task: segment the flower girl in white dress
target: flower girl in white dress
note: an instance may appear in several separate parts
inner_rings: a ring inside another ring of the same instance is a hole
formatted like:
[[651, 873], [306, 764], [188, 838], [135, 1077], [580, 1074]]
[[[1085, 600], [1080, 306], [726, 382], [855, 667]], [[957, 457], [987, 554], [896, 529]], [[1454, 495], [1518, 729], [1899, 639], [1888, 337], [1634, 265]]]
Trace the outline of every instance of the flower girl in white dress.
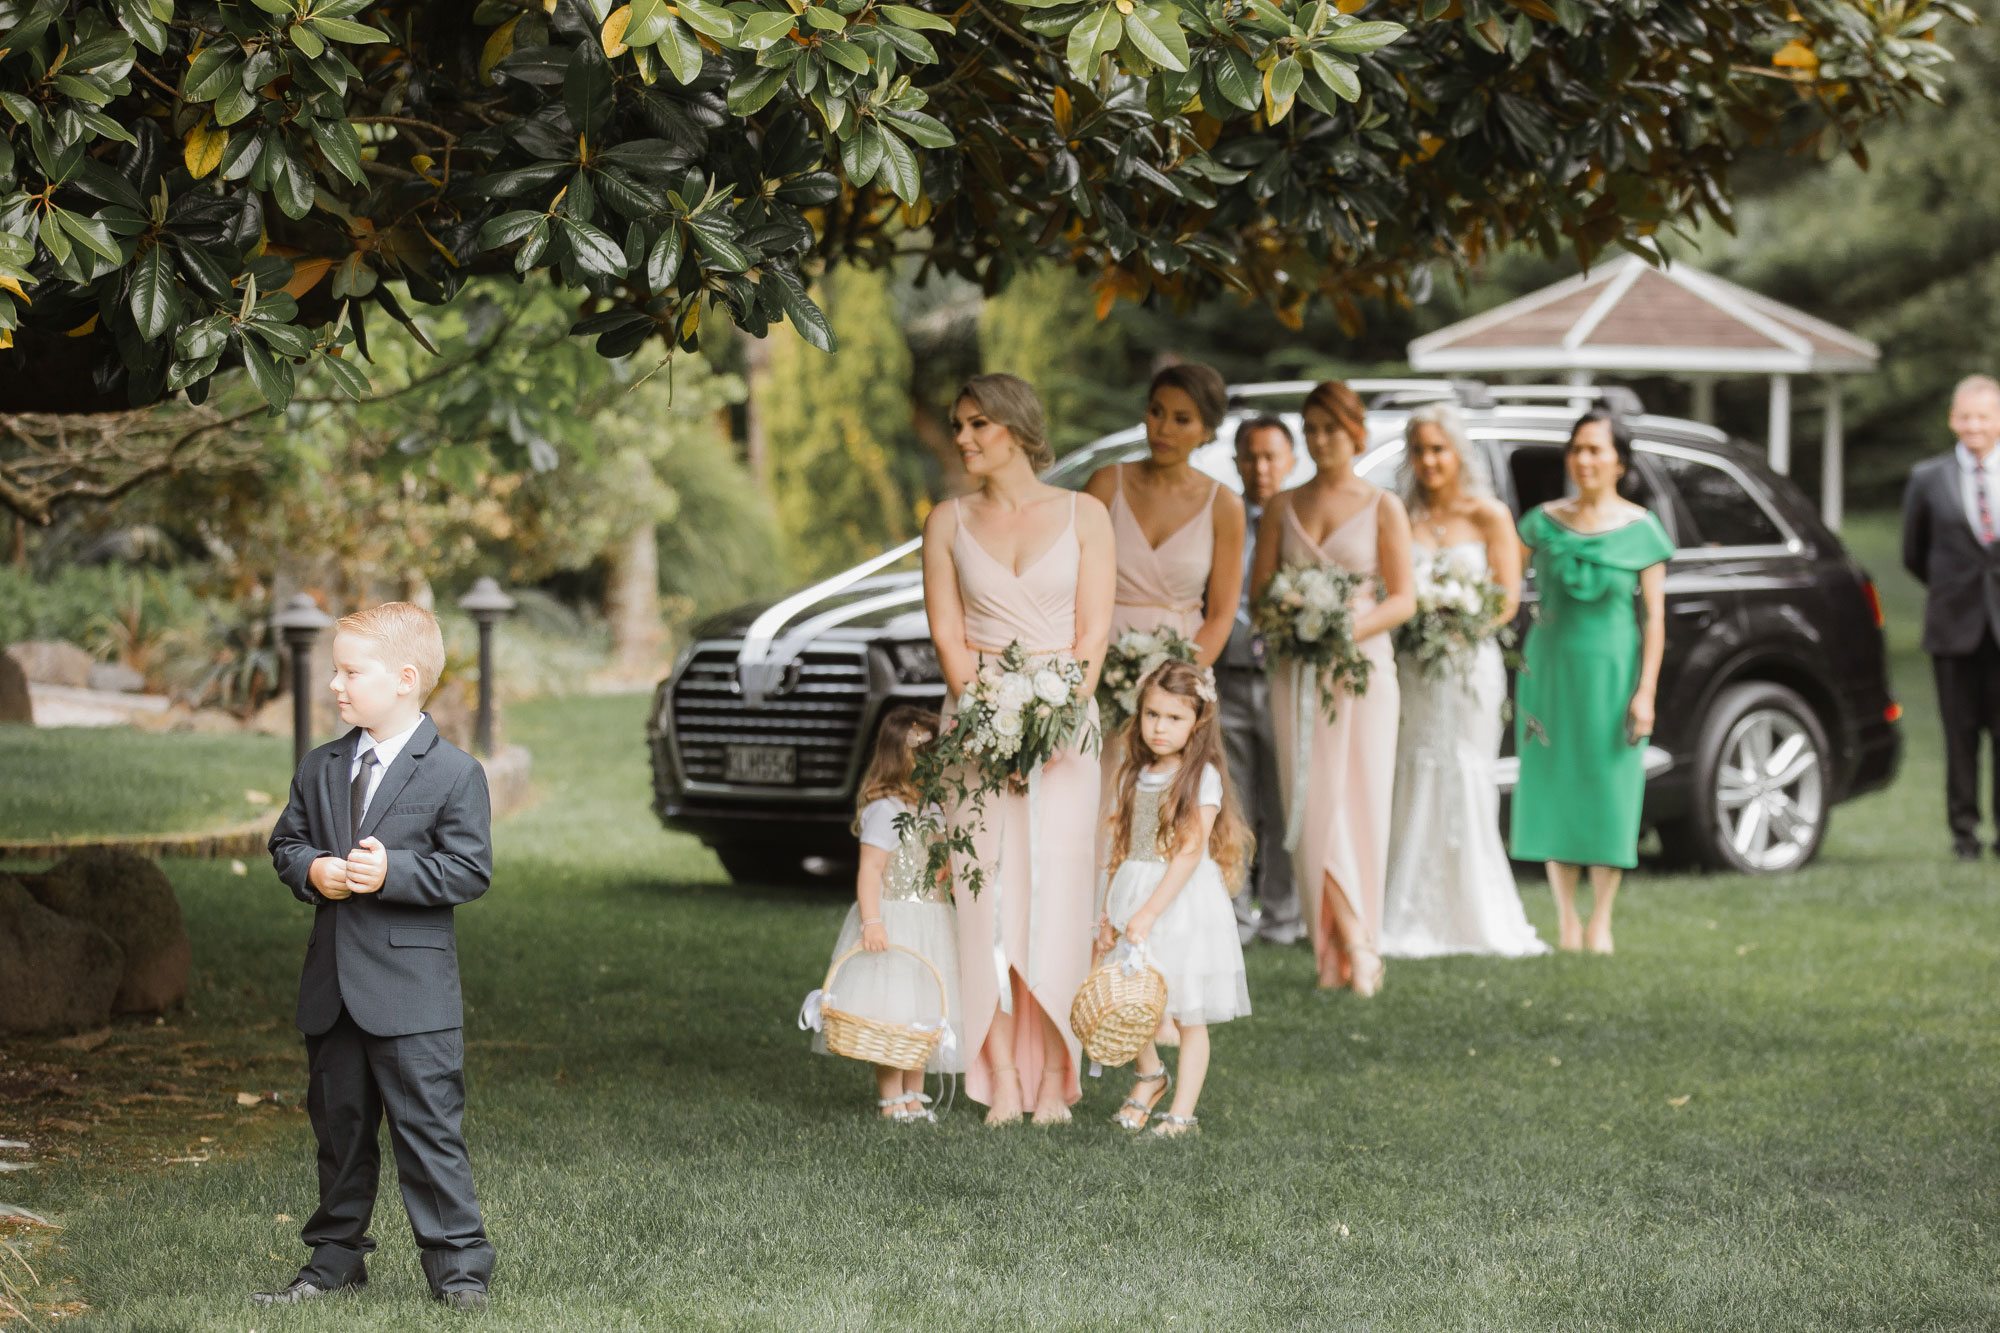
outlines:
[[[1249, 860], [1249, 832], [1238, 814], [1227, 777], [1213, 677], [1207, 670], [1171, 660], [1156, 668], [1141, 688], [1138, 715], [1126, 729], [1110, 838], [1111, 879], [1097, 943], [1108, 951], [1117, 932], [1144, 951], [1168, 983], [1167, 1014], [1180, 1033], [1179, 1085], [1168, 1113], [1159, 1114], [1154, 1134], [1171, 1138], [1197, 1129], [1196, 1106], [1209, 1064], [1209, 1026], [1251, 1013], [1231, 896]], [[1137, 1058], [1135, 1086], [1114, 1121], [1129, 1131], [1141, 1131], [1171, 1082], [1156, 1042], [1148, 1042]]]
[[[912, 778], [916, 751], [938, 735], [938, 716], [920, 707], [905, 704], [890, 711], [879, 728], [874, 756], [860, 787], [857, 829], [861, 842], [856, 905], [849, 910], [833, 950], [835, 960], [858, 944], [873, 957], [856, 957], [840, 969], [836, 981], [840, 1008], [857, 1015], [907, 1025], [935, 1025], [940, 1019], [938, 987], [930, 972], [905, 955], [889, 951], [892, 945], [911, 950], [930, 962], [942, 977], [948, 1034], [925, 1069], [907, 1071], [884, 1065], [875, 1066], [881, 1117], [899, 1122], [935, 1120], [922, 1087], [926, 1072], [961, 1073], [965, 1069], [959, 1036], [959, 974], [956, 917], [948, 885], [932, 882], [927, 873], [927, 845], [921, 832], [901, 838], [894, 825], [899, 815], [914, 812], [919, 797]], [[817, 1035], [812, 1047], [826, 1054], [825, 1036]]]

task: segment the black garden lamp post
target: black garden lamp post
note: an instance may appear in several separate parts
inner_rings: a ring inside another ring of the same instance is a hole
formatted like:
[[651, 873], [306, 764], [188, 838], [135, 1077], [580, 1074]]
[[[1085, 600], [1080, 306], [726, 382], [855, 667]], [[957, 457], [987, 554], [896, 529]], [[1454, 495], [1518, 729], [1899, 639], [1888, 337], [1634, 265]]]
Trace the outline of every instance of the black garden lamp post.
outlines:
[[489, 576], [481, 576], [469, 592], [458, 599], [457, 605], [474, 619], [478, 627], [479, 643], [478, 657], [479, 675], [474, 744], [480, 757], [490, 757], [493, 749], [493, 710], [494, 698], [491, 644], [493, 626], [514, 609], [517, 602], [500, 588], [496, 580]]
[[321, 631], [335, 623], [333, 618], [320, 609], [311, 596], [300, 592], [292, 596], [281, 611], [273, 617], [273, 626], [281, 635], [290, 654], [295, 756], [295, 769], [310, 748], [312, 735], [309, 687], [312, 649]]

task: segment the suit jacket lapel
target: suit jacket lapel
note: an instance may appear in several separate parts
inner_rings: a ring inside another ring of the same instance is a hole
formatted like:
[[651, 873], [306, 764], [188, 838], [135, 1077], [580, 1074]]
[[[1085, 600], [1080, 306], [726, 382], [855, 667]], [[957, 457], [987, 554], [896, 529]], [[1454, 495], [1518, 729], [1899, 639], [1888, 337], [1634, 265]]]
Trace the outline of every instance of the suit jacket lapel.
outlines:
[[387, 810], [414, 775], [418, 761], [439, 736], [434, 724], [426, 714], [402, 751], [389, 766], [368, 803], [360, 833], [361, 838], [371, 836]]
[[326, 807], [330, 814], [332, 826], [329, 831], [334, 845], [328, 849], [331, 854], [343, 857], [350, 848], [344, 844], [352, 828], [350, 772], [359, 728], [355, 728], [328, 753], [321, 777]]

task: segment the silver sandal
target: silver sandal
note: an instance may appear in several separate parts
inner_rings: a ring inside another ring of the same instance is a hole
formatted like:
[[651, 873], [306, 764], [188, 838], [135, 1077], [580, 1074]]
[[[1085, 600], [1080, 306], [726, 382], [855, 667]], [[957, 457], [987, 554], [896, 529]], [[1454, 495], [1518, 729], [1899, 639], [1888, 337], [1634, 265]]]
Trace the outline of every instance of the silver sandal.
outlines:
[[[1134, 1074], [1135, 1083], [1150, 1083], [1165, 1078], [1166, 1084], [1151, 1103], [1142, 1102], [1136, 1096], [1128, 1096], [1111, 1119], [1114, 1124], [1130, 1133], [1138, 1133], [1146, 1129], [1146, 1120], [1154, 1114], [1153, 1109], [1171, 1088], [1173, 1079], [1164, 1063], [1159, 1070], [1151, 1074]], [[1138, 1110], [1140, 1114], [1138, 1124], [1133, 1124], [1123, 1115], [1127, 1109]]]
[[901, 1106], [906, 1107], [908, 1103], [914, 1102], [918, 1105], [913, 1109], [895, 1110], [880, 1118], [898, 1124], [922, 1121], [936, 1124], [936, 1116], [926, 1105], [932, 1099], [920, 1092], [908, 1092], [892, 1098], [878, 1098], [877, 1105], [882, 1111]]
[[[1150, 1137], [1165, 1140], [1196, 1135], [1199, 1131], [1198, 1117], [1192, 1115], [1183, 1117], [1160, 1111], [1152, 1117], [1158, 1122], [1150, 1130]], [[1172, 1127], [1173, 1132], [1168, 1132], [1168, 1127]]]

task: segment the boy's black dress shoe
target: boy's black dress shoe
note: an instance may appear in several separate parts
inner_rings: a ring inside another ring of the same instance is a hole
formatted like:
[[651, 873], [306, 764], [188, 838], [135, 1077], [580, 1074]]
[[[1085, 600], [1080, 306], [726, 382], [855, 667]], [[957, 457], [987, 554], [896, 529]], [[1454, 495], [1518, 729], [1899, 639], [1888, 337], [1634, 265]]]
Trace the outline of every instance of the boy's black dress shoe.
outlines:
[[463, 1311], [484, 1311], [488, 1304], [487, 1294], [483, 1290], [471, 1289], [465, 1289], [445, 1292], [438, 1297], [447, 1308]]
[[251, 1299], [254, 1304], [265, 1306], [293, 1305], [338, 1291], [355, 1291], [365, 1286], [367, 1280], [365, 1276], [333, 1288], [323, 1288], [309, 1279], [302, 1277], [295, 1279], [290, 1285], [279, 1291], [253, 1293]]

